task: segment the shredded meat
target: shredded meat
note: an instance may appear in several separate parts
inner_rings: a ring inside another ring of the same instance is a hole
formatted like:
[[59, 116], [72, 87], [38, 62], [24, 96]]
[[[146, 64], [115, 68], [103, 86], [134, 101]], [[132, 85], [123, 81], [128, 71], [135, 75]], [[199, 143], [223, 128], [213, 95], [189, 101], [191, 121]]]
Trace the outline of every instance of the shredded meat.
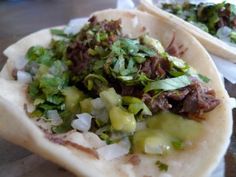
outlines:
[[219, 28], [225, 26], [231, 26], [231, 10], [230, 5], [228, 2], [223, 10], [222, 8], [218, 13], [219, 17], [219, 21], [217, 25], [218, 27]]
[[[87, 27], [82, 28], [82, 29], [78, 34], [74, 40], [67, 48], [66, 53], [67, 57], [72, 63], [70, 66], [70, 70], [71, 70], [73, 74], [77, 76], [79, 80], [85, 77], [85, 76], [91, 72], [92, 68], [91, 69], [91, 64], [95, 61], [101, 57], [99, 56], [90, 56], [89, 52], [89, 49], [94, 49], [99, 46], [101, 48], [106, 48], [114, 43], [117, 39], [120, 33], [121, 29], [120, 25], [121, 21], [119, 20], [113, 20], [109, 21], [105, 20], [100, 22], [98, 22], [95, 16], [94, 16], [89, 19], [89, 23]], [[95, 36], [100, 33], [104, 33], [108, 35], [107, 38], [100, 41], [97, 41]], [[92, 33], [88, 33], [89, 30]]]
[[167, 72], [170, 68], [170, 61], [162, 58], [156, 57], [150, 57], [150, 59], [146, 60], [141, 66], [141, 71], [145, 73], [146, 74], [148, 78], [154, 79], [159, 78], [164, 78], [166, 75], [166, 70]]
[[199, 82], [195, 81], [192, 84], [184, 88], [175, 91], [171, 91], [163, 92], [156, 96], [152, 96], [149, 94], [143, 94], [142, 100], [144, 101], [151, 110], [151, 111], [155, 113], [161, 110], [167, 110], [180, 114], [186, 115], [191, 118], [200, 118], [201, 116], [204, 112], [208, 112], [212, 110], [218, 105], [221, 104], [219, 100], [215, 98], [215, 94], [214, 90], [204, 86], [202, 86]]
[[235, 28], [236, 26], [236, 17], [235, 17], [232, 22], [232, 24]]
[[204, 112], [208, 112], [212, 110], [218, 105], [220, 104], [220, 102], [219, 100], [215, 98], [215, 94], [214, 90], [203, 86], [198, 83], [195, 83], [191, 85], [188, 87], [192, 89], [191, 90], [184, 100], [182, 110], [181, 108], [180, 112], [188, 114], [196, 115], [200, 115]]
[[89, 66], [90, 64], [93, 60], [93, 58], [89, 57], [87, 50], [88, 50], [88, 47], [87, 47], [80, 42], [78, 42], [71, 45], [67, 48], [67, 57], [71, 60], [73, 64], [70, 68], [72, 72], [77, 74], [78, 75], [84, 75], [88, 74], [83, 72], [90, 70], [89, 69]]

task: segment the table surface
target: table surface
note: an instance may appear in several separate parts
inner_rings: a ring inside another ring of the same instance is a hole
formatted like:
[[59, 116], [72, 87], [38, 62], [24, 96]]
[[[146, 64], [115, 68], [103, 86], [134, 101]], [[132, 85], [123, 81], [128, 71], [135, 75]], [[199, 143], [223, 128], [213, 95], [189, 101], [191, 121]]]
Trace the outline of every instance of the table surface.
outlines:
[[[5, 48], [11, 44], [15, 42], [21, 38], [31, 33], [43, 28], [65, 24], [71, 19], [80, 17], [84, 17], [95, 11], [107, 8], [116, 8], [116, 0], [48, 0], [1, 0], [0, 3], [0, 70], [4, 64], [6, 60], [2, 53]], [[0, 165], [1, 165], [21, 159], [29, 155], [31, 153], [4, 140], [0, 139], [0, 144], [5, 145], [0, 148]], [[231, 144], [225, 157], [226, 164], [225, 177], [236, 177], [236, 125], [234, 124]], [[236, 85], [225, 81], [226, 89], [228, 90], [230, 97], [236, 97]], [[233, 114], [234, 120], [236, 117], [236, 112], [234, 109]], [[3, 158], [5, 153], [9, 154], [8, 158]], [[33, 157], [29, 161], [33, 159], [38, 161], [37, 157]], [[56, 167], [52, 165], [52, 169]]]

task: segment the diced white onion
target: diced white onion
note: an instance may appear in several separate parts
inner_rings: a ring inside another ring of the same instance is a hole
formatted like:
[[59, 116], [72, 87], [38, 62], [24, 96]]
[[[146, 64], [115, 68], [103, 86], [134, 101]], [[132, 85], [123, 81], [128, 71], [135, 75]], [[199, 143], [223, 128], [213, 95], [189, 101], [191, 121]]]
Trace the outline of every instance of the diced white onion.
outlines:
[[94, 109], [92, 111], [92, 116], [93, 114], [95, 118], [105, 123], [108, 122], [108, 113], [106, 109], [105, 108], [103, 109], [98, 110]]
[[108, 120], [108, 113], [106, 109], [105, 105], [101, 98], [98, 98], [91, 100], [92, 107], [92, 111], [91, 114], [97, 119], [98, 119], [103, 122], [107, 122]]
[[85, 146], [83, 147], [93, 148], [88, 141], [87, 141], [82, 133], [75, 131], [77, 132], [70, 133], [66, 138], [66, 140], [68, 140], [74, 143], [81, 145]]
[[31, 82], [32, 80], [32, 76], [28, 73], [24, 71], [17, 71], [17, 80], [21, 83], [22, 83], [26, 84]]
[[15, 61], [15, 67], [18, 71], [19, 70], [23, 69], [28, 62], [28, 60], [24, 57], [22, 57], [18, 59]]
[[92, 107], [97, 110], [98, 109], [104, 109], [105, 108], [105, 104], [104, 103], [101, 99], [102, 98], [97, 98], [92, 100], [91, 101]]
[[102, 147], [106, 145], [106, 142], [101, 140], [95, 133], [89, 132], [84, 132], [83, 135], [85, 140], [89, 143], [92, 148], [98, 148]]
[[232, 30], [228, 27], [224, 26], [225, 27], [222, 27], [218, 29], [216, 34], [219, 38], [220, 39], [226, 42], [230, 42], [230, 37], [229, 36]]
[[51, 124], [57, 126], [61, 124], [62, 122], [63, 124], [63, 121], [57, 111], [58, 110], [51, 110], [47, 111], [47, 117], [51, 120]]
[[217, 35], [219, 39], [220, 39], [229, 45], [233, 47], [236, 47], [236, 44], [232, 42], [231, 43], [230, 35], [232, 31], [232, 29], [228, 27], [224, 26], [224, 27], [219, 28], [216, 35]]
[[125, 155], [129, 153], [130, 145], [130, 143], [128, 138], [125, 138], [125, 139], [119, 142], [119, 143], [107, 145], [102, 147], [98, 149], [97, 150], [98, 153], [100, 157], [104, 158], [106, 160], [111, 160]]
[[79, 118], [74, 120], [73, 120], [71, 124], [72, 127], [77, 130], [84, 132], [88, 131], [91, 127], [91, 122], [92, 116], [90, 114], [86, 113], [81, 113], [83, 114], [79, 114], [75, 115]]

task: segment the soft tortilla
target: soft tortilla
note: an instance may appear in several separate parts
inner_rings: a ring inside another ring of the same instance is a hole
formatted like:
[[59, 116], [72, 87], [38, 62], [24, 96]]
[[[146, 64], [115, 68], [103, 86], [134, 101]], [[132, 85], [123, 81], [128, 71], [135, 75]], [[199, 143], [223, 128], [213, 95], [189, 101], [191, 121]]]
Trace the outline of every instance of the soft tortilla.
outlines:
[[[186, 32], [162, 18], [156, 17], [143, 12], [132, 10], [114, 10], [110, 9], [94, 13], [98, 18], [98, 20], [109, 19], [122, 19], [123, 32], [133, 37], [141, 34], [147, 32], [152, 36], [159, 39], [166, 47], [171, 40], [174, 32], [176, 36], [175, 44], [184, 46], [188, 48], [182, 57], [187, 62], [201, 73], [208, 76], [211, 80], [209, 86], [215, 89], [217, 97], [221, 100], [221, 105], [206, 115], [207, 120], [203, 122], [204, 129], [203, 136], [193, 148], [175, 153], [165, 157], [145, 155], [138, 155], [141, 160], [140, 165], [133, 165], [128, 162], [129, 156], [118, 158], [111, 161], [102, 160], [102, 157], [98, 160], [83, 152], [78, 150], [74, 150], [51, 142], [47, 140], [42, 132], [24, 112], [23, 104], [27, 102], [25, 92], [25, 86], [13, 80], [9, 80], [16, 61], [23, 57], [29, 47], [36, 44], [47, 46], [51, 39], [48, 29], [39, 31], [24, 38], [6, 49], [3, 53], [9, 58], [1, 74], [0, 83], [0, 135], [4, 138], [12, 142], [22, 146], [62, 166], [77, 175], [90, 176], [107, 176], [111, 177], [120, 176], [138, 176], [142, 177], [147, 176], [172, 177], [205, 177], [209, 176], [225, 153], [230, 141], [230, 136], [232, 132], [232, 118], [230, 100], [228, 95], [224, 87], [218, 72], [212, 60], [209, 55], [200, 43], [196, 39]], [[166, 163], [170, 166], [167, 172], [160, 172], [155, 163], [158, 159]]]
[[148, 0], [141, 0], [140, 3], [139, 9], [147, 12], [156, 16], [157, 16], [164, 19], [162, 20], [170, 21], [174, 25], [179, 27], [195, 36], [201, 43], [206, 49], [212, 53], [229, 60], [233, 62], [236, 62], [236, 47], [231, 46], [217, 38], [211, 35], [197, 27], [174, 15], [167, 12], [159, 8], [150, 1]]

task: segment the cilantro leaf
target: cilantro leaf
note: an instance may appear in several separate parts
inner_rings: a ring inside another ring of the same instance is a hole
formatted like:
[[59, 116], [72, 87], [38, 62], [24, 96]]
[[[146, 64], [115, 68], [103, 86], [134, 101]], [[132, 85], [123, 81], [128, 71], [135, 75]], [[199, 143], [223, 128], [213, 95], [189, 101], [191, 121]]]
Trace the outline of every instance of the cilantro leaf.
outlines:
[[65, 30], [59, 29], [52, 29], [50, 30], [51, 34], [64, 37], [68, 37], [68, 35], [63, 31]]
[[27, 52], [26, 57], [29, 61], [35, 61], [39, 64], [43, 64], [47, 66], [50, 66], [53, 62], [54, 61], [53, 56], [53, 52], [51, 50], [43, 48], [44, 47], [38, 46], [33, 46], [35, 47], [31, 47]]
[[102, 75], [90, 74], [86, 76], [83, 81], [85, 85], [89, 91], [94, 90], [98, 92], [99, 93], [101, 91], [106, 89], [107, 87], [108, 89], [108, 82]]
[[63, 78], [54, 76], [50, 74], [45, 74], [47, 75], [43, 75], [40, 79], [40, 83], [39, 85], [45, 95], [52, 95], [56, 94], [66, 86], [64, 85], [67, 85], [65, 80]]
[[168, 165], [163, 163], [162, 162], [158, 160], [158, 162], [157, 160], [155, 164], [159, 167], [160, 172], [161, 171], [165, 171], [164, 172], [168, 171]]
[[232, 31], [230, 34], [230, 38], [232, 42], [236, 43], [236, 31]]
[[62, 104], [64, 101], [64, 97], [60, 95], [56, 94], [58, 95], [51, 95], [47, 96], [46, 100], [50, 103], [57, 105]]
[[201, 74], [197, 74], [197, 75], [203, 82], [208, 83], [210, 80], [208, 77]]
[[129, 96], [124, 96], [123, 95], [122, 100], [123, 105], [129, 106], [128, 107], [128, 111], [136, 115], [137, 114], [141, 112], [141, 114], [146, 115], [152, 115], [152, 113], [146, 105], [141, 99], [135, 97]]
[[152, 90], [162, 90], [166, 91], [170, 90], [174, 90], [185, 87], [191, 84], [191, 81], [189, 77], [185, 75], [177, 77], [160, 80], [154, 81], [155, 82], [150, 82], [144, 89], [145, 92], [148, 92]]
[[230, 4], [230, 16], [233, 20], [235, 18], [236, 14], [236, 5], [234, 4]]
[[176, 141], [172, 141], [172, 143], [171, 143], [174, 148], [174, 149], [178, 150], [182, 150], [184, 147], [184, 142], [180, 140], [174, 140]]
[[32, 99], [36, 99], [38, 94], [40, 93], [39, 86], [39, 82], [36, 80], [30, 83], [29, 84], [28, 88], [28, 92], [30, 96]]
[[56, 58], [60, 58], [64, 59], [66, 54], [66, 50], [69, 44], [69, 42], [64, 40], [52, 40], [50, 44], [51, 49], [53, 52]]

